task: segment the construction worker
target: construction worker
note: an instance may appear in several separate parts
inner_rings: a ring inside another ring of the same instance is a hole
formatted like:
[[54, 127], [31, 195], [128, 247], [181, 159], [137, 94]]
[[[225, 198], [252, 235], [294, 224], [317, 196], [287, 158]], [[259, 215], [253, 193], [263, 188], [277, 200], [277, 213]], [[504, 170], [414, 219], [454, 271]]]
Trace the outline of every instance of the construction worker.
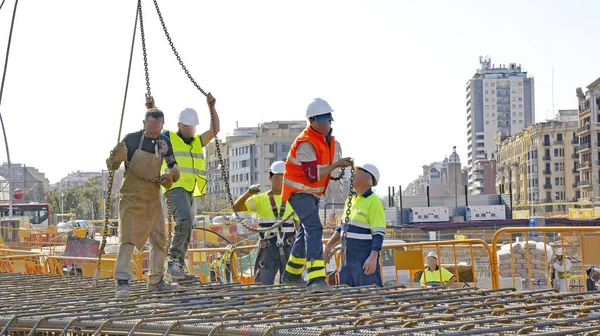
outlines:
[[[143, 248], [147, 240], [150, 239], [150, 247], [149, 273], [147, 291], [168, 291], [178, 287], [164, 281], [163, 277], [166, 254], [166, 240], [165, 225], [160, 197], [160, 187], [158, 183], [167, 188], [171, 187], [172, 183], [178, 181], [179, 173], [176, 167], [176, 160], [170, 140], [160, 133], [164, 123], [164, 113], [153, 106], [154, 102], [150, 97], [147, 101], [148, 110], [143, 122], [144, 130], [128, 134], [112, 151], [110, 157], [106, 160], [108, 169], [113, 170], [118, 169], [121, 163], [125, 162], [125, 175], [120, 189], [119, 212], [120, 223], [118, 227], [119, 235], [119, 247], [114, 276], [116, 280], [115, 298], [120, 299], [129, 298], [129, 282], [132, 278], [130, 266], [135, 246], [139, 251]], [[166, 161], [167, 171], [160, 177], [162, 160]]]
[[452, 284], [456, 282], [456, 276], [446, 269], [438, 265], [438, 257], [437, 253], [433, 252], [429, 252], [426, 259], [428, 266], [422, 273], [420, 280], [421, 286], [423, 288], [436, 287], [449, 288]]
[[[169, 188], [163, 188], [163, 192], [169, 192], [171, 199], [172, 214], [175, 220], [174, 234], [169, 251], [169, 258], [167, 272], [172, 282], [186, 282], [197, 281], [198, 277], [186, 273], [184, 269], [186, 255], [191, 239], [195, 215], [194, 198], [205, 195], [207, 181], [205, 171], [205, 159], [203, 151], [203, 147], [211, 141], [219, 131], [220, 123], [215, 107], [216, 99], [210, 93], [206, 96], [211, 116], [215, 121], [215, 129], [208, 129], [200, 135], [196, 135], [196, 127], [199, 123], [198, 113], [193, 109], [188, 107], [179, 113], [177, 132], [167, 131], [163, 133], [171, 142], [180, 173], [180, 179]], [[164, 163], [162, 169], [168, 169]]]
[[[271, 190], [259, 194], [259, 190], [260, 185], [252, 185], [242, 196], [236, 200], [235, 205], [236, 211], [253, 212], [257, 213], [260, 227], [270, 227], [278, 221], [288, 216], [293, 211], [291, 206], [281, 199], [281, 190], [282, 186], [285, 162], [281, 161], [276, 161], [270, 166], [269, 173], [269, 179], [271, 186]], [[254, 282], [266, 285], [270, 285], [274, 284], [276, 274], [279, 273], [281, 283], [281, 278], [290, 255], [291, 248], [294, 242], [296, 231], [295, 221], [298, 217], [294, 215], [294, 219], [291, 219], [282, 224], [278, 229], [268, 232], [267, 237], [264, 233], [260, 233], [260, 248], [255, 265], [255, 275]]]
[[338, 168], [352, 166], [352, 158], [344, 158], [334, 162], [335, 144], [331, 126], [333, 110], [325, 100], [317, 98], [307, 108], [306, 114], [310, 124], [295, 140], [288, 155], [284, 171], [282, 193], [282, 200], [290, 203], [300, 220], [301, 226], [294, 244], [282, 279], [282, 283], [299, 285], [305, 283], [302, 276], [305, 265], [307, 269], [307, 291], [330, 291], [331, 287], [327, 284], [324, 268], [322, 236], [323, 228], [319, 215], [319, 199], [326, 191], [332, 171]]
[[557, 248], [554, 253], [555, 255], [554, 259], [552, 263], [552, 267], [554, 272], [554, 287], [559, 290], [559, 292], [567, 292], [566, 282], [570, 278], [571, 270], [572, 265], [569, 259], [565, 257], [562, 248]]
[[[352, 196], [348, 227], [343, 227], [343, 223], [338, 226], [335, 232], [326, 245], [324, 253], [326, 265], [332, 257], [332, 250], [339, 242], [343, 231], [347, 231], [346, 256], [346, 264], [341, 266], [339, 274], [339, 283], [353, 287], [374, 285], [383, 287], [379, 260], [386, 229], [385, 213], [383, 205], [378, 196], [373, 193], [372, 188], [377, 185], [380, 177], [378, 169], [372, 164], [366, 163], [355, 168], [354, 187], [356, 194]], [[350, 198], [346, 203], [346, 208]]]
[[221, 272], [223, 265], [221, 258], [222, 257], [221, 253], [217, 253], [217, 254], [216, 258], [212, 260], [210, 272], [211, 281], [215, 282], [217, 281], [221, 281], [222, 276]]

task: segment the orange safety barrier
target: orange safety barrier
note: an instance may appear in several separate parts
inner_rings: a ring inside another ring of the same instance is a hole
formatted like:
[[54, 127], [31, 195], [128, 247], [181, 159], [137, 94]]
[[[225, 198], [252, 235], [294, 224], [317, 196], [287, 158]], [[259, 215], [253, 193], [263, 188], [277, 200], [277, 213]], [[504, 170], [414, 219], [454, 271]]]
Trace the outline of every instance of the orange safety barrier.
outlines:
[[[96, 258], [77, 257], [55, 256], [49, 256], [45, 258], [44, 267], [44, 274], [55, 276], [67, 277], [71, 276], [80, 277], [94, 277], [96, 272], [98, 259]], [[99, 269], [101, 269], [100, 278], [113, 278], [116, 259], [103, 258]], [[138, 267], [137, 262], [131, 261], [130, 265], [133, 275], [138, 279], [142, 278], [141, 270]]]
[[23, 249], [35, 249], [41, 252], [51, 254], [56, 254], [64, 252], [67, 238], [69, 234], [72, 234], [72, 231], [67, 233], [58, 233], [57, 228], [55, 227], [49, 227], [45, 230], [35, 229], [16, 228], [0, 227], [0, 237], [2, 238], [3, 244], [10, 248]]
[[[382, 280], [384, 284], [404, 285], [408, 284], [412, 289], [414, 285], [412, 281], [419, 282], [421, 272], [426, 268], [425, 257], [430, 252], [436, 252], [439, 258], [438, 262], [440, 266], [450, 270], [456, 276], [458, 286], [468, 286], [471, 282], [476, 287], [480, 281], [478, 274], [489, 279], [489, 284], [481, 287], [497, 288], [496, 280], [492, 275], [490, 263], [492, 259], [492, 248], [482, 239], [467, 239], [451, 241], [432, 241], [412, 243], [388, 244], [383, 246], [380, 259], [380, 265]], [[341, 256], [338, 250], [335, 257], [336, 263], [336, 269], [340, 269]], [[399, 276], [399, 272], [404, 276], [402, 280]], [[395, 282], [388, 280], [395, 277]]]
[[0, 256], [0, 272], [12, 273], [31, 274], [44, 274], [43, 269], [43, 261], [46, 255], [37, 253], [24, 253], [22, 254], [6, 254]]
[[231, 259], [232, 278], [233, 282], [246, 283], [253, 283], [255, 274], [254, 270], [256, 265], [256, 259], [259, 247], [257, 243], [256, 245], [243, 246], [237, 247], [231, 250]]
[[[234, 282], [236, 281], [231, 279], [231, 269], [233, 268], [228, 265], [226, 256], [228, 253], [231, 257], [232, 250], [225, 248], [200, 248], [198, 249], [189, 249], [187, 253], [188, 265], [190, 273], [197, 275], [203, 283], [216, 282]], [[219, 253], [221, 256], [219, 259]]]
[[[585, 291], [586, 275], [586, 266], [595, 266], [600, 265], [600, 245], [598, 241], [600, 234], [600, 227], [517, 227], [513, 228], [503, 228], [497, 231], [492, 239], [493, 257], [492, 267], [496, 281], [500, 286], [502, 278], [509, 278], [514, 288], [525, 288], [529, 289], [546, 288], [551, 288], [551, 283], [552, 274], [551, 267], [554, 260], [553, 250], [560, 247], [563, 251], [564, 258], [568, 258], [572, 265], [572, 274], [566, 283], [566, 292], [570, 289], [577, 289], [577, 291]], [[510, 238], [498, 249], [500, 238], [507, 233]], [[563, 270], [557, 270], [565, 273], [567, 264], [563, 261]], [[530, 237], [533, 232], [536, 237]], [[518, 239], [523, 237], [525, 241]]]

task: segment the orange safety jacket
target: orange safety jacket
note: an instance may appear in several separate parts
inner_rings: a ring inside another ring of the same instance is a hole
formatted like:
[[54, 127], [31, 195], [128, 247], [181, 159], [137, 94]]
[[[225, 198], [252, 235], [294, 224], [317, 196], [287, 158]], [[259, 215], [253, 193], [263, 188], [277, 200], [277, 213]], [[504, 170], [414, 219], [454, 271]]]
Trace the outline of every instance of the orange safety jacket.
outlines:
[[323, 135], [317, 132], [308, 126], [296, 139], [292, 145], [285, 164], [281, 199], [287, 201], [294, 192], [305, 192], [320, 196], [324, 194], [329, 183], [330, 175], [320, 180], [311, 183], [306, 176], [302, 164], [297, 158], [297, 150], [300, 144], [304, 142], [308, 142], [315, 148], [317, 159], [317, 165], [318, 169], [326, 168], [333, 163], [335, 150], [335, 138], [331, 135], [330, 146]]

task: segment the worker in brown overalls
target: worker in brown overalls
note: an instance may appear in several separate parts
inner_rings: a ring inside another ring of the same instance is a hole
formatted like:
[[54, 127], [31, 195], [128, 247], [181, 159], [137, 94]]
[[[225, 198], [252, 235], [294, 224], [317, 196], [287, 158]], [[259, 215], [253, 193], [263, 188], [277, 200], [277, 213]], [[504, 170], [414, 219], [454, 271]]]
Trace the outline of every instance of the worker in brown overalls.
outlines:
[[[107, 161], [108, 169], [117, 170], [123, 161], [126, 168], [123, 182], [120, 189], [119, 212], [119, 247], [114, 276], [116, 280], [115, 298], [122, 299], [130, 297], [129, 282], [132, 278], [130, 266], [135, 246], [140, 251], [149, 238], [150, 244], [149, 276], [147, 287], [148, 291], [166, 291], [176, 289], [177, 285], [165, 282], [163, 277], [166, 255], [166, 231], [160, 196], [160, 185], [169, 188], [179, 177], [173, 150], [169, 138], [161, 134], [164, 122], [164, 113], [155, 107], [152, 98], [146, 101], [148, 109], [145, 117], [143, 130], [126, 135], [123, 140], [114, 149]], [[160, 176], [162, 160], [166, 161], [169, 169]]]

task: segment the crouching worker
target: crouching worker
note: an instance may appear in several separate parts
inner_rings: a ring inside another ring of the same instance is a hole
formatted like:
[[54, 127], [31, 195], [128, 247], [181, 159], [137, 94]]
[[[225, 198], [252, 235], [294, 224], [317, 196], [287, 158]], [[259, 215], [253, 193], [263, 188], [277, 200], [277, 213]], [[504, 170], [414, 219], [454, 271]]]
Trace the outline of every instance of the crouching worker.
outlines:
[[[140, 251], [149, 238], [150, 244], [149, 276], [147, 287], [148, 291], [169, 291], [179, 287], [163, 280], [164, 267], [166, 256], [166, 231], [160, 196], [160, 185], [169, 188], [179, 177], [179, 173], [176, 167], [176, 163], [171, 144], [168, 138], [160, 134], [164, 121], [164, 113], [153, 106], [153, 102], [146, 113], [143, 130], [126, 135], [122, 142], [115, 147], [106, 161], [108, 169], [113, 170], [118, 169], [121, 163], [125, 162], [125, 171], [123, 183], [120, 189], [119, 212], [120, 221], [118, 228], [119, 247], [114, 276], [116, 280], [115, 298], [120, 299], [128, 298], [130, 293], [129, 282], [132, 278], [130, 266], [135, 246]], [[160, 177], [162, 160], [166, 161], [169, 169]]]
[[[371, 164], [357, 165], [353, 186], [356, 192], [351, 201], [350, 221], [347, 226], [346, 264], [341, 266], [339, 274], [339, 285], [358, 286], [365, 286], [372, 285], [383, 287], [379, 260], [386, 229], [385, 214], [383, 205], [377, 195], [373, 193], [371, 188], [377, 185], [380, 176], [377, 168]], [[332, 257], [332, 251], [339, 242], [344, 229], [342, 222], [326, 245], [324, 252], [326, 264]]]
[[456, 276], [446, 269], [438, 265], [438, 255], [434, 252], [430, 252], [427, 256], [426, 260], [428, 265], [428, 267], [423, 270], [420, 280], [421, 286], [423, 288], [436, 287], [449, 288], [452, 284], [456, 282]]

